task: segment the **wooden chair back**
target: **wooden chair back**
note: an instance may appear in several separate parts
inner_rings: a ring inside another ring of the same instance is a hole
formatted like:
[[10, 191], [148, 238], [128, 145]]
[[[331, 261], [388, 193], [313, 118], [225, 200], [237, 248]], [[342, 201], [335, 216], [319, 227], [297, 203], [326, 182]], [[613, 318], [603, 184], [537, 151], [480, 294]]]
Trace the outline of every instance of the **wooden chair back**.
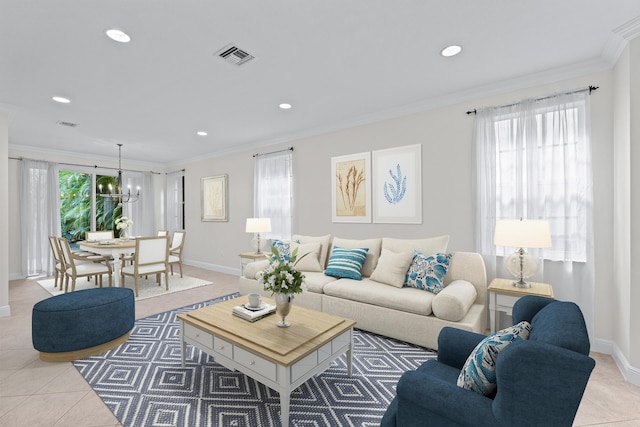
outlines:
[[106, 230], [104, 231], [87, 231], [85, 234], [85, 240], [92, 240], [96, 241], [101, 240], [107, 240], [114, 239], [114, 231], [112, 230]]

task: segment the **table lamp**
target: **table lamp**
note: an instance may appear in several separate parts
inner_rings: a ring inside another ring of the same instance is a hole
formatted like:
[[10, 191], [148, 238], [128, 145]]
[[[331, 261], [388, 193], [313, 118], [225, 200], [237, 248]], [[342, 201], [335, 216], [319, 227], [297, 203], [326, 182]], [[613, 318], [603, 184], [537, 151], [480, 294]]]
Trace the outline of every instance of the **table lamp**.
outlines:
[[551, 240], [549, 224], [547, 220], [497, 220], [494, 237], [494, 245], [499, 246], [514, 247], [518, 249], [512, 254], [505, 258], [504, 265], [506, 270], [519, 279], [512, 284], [520, 288], [530, 288], [530, 284], [525, 281], [524, 279], [534, 276], [538, 269], [537, 260], [526, 252], [525, 248], [546, 248], [551, 247]]
[[252, 244], [256, 249], [256, 254], [260, 254], [262, 253], [261, 249], [262, 245], [260, 233], [264, 233], [271, 232], [271, 223], [270, 218], [247, 218], [246, 223], [246, 233], [255, 233], [256, 235], [254, 239], [252, 239]]

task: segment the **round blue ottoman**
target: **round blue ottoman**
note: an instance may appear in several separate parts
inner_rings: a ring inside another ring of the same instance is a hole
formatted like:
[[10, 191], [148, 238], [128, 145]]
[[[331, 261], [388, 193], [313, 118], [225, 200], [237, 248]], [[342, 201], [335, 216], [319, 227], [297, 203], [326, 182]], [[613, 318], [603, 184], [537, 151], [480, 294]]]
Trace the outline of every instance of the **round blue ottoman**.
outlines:
[[32, 313], [32, 339], [34, 348], [39, 351], [41, 360], [52, 362], [68, 361], [90, 357], [116, 347], [127, 340], [134, 325], [135, 317], [134, 291], [128, 288], [97, 288], [63, 294], [43, 300], [34, 305]]

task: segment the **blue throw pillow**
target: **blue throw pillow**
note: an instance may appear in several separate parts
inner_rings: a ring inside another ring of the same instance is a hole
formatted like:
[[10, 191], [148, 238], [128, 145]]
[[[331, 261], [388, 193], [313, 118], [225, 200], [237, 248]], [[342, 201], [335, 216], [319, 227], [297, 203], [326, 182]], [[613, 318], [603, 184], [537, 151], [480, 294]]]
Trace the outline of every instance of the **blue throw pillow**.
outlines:
[[361, 270], [366, 260], [368, 248], [350, 249], [344, 249], [334, 245], [327, 267], [324, 275], [341, 278], [348, 278], [358, 280], [362, 280]]
[[[276, 239], [277, 240], [273, 240], [271, 246], [277, 249], [282, 259], [286, 261], [290, 259], [290, 244]], [[274, 259], [275, 261], [273, 254], [271, 257], [273, 261]]]
[[527, 340], [532, 329], [531, 325], [526, 321], [522, 321], [514, 326], [501, 330], [483, 339], [474, 349], [466, 361], [461, 371], [457, 380], [457, 385], [465, 389], [474, 391], [485, 396], [491, 395], [497, 389], [495, 369], [496, 361], [500, 351], [505, 348], [508, 344], [518, 340]]
[[452, 254], [439, 253], [432, 255], [426, 256], [415, 250], [413, 259], [405, 278], [405, 285], [411, 287], [428, 291], [437, 294], [444, 288], [443, 280], [447, 272]]

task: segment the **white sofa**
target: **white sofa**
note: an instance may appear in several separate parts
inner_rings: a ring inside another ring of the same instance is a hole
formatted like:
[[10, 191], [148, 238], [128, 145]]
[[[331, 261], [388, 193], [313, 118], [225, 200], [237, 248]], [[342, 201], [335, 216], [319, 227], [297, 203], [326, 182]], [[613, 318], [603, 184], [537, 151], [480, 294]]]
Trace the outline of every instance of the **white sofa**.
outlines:
[[[297, 266], [305, 275], [306, 292], [296, 295], [293, 304], [356, 320], [356, 328], [437, 350], [437, 340], [440, 330], [447, 325], [479, 333], [485, 333], [487, 324], [487, 282], [484, 261], [478, 253], [464, 252], [453, 252], [444, 281], [444, 289], [437, 294], [411, 287], [402, 286], [394, 277], [403, 281], [408, 268], [393, 261], [409, 251], [417, 251], [426, 255], [446, 252], [449, 236], [443, 236], [427, 239], [404, 239], [384, 238], [360, 240], [333, 238], [329, 235], [316, 237], [295, 235], [289, 245], [299, 248], [299, 255], [309, 252]], [[368, 247], [367, 258], [361, 270], [362, 280], [326, 276], [324, 272], [334, 246], [350, 249]], [[267, 297], [272, 296], [255, 277], [268, 265], [267, 259], [247, 264], [239, 284], [240, 294], [259, 293]]]

